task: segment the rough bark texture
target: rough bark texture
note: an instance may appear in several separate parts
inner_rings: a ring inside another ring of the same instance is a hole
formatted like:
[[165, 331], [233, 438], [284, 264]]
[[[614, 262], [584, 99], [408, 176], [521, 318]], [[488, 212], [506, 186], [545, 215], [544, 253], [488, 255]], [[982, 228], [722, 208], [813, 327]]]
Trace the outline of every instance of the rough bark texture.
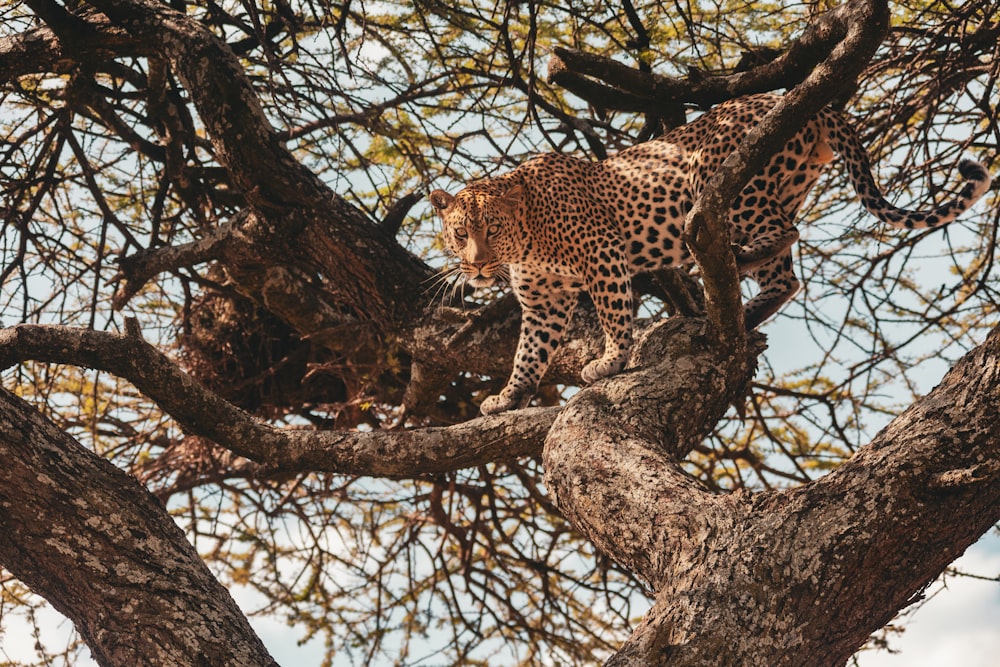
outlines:
[[[712, 495], [695, 483], [677, 464], [722, 414], [711, 399], [736, 396], [745, 361], [741, 319], [730, 317], [736, 285], [732, 256], [719, 249], [728, 244], [724, 215], [745, 181], [796, 128], [796, 119], [808, 117], [854, 81], [884, 36], [889, 16], [884, 3], [849, 3], [820, 23], [830, 53], [747, 138], [720, 171], [690, 215], [685, 236], [705, 275], [708, 346], [662, 351], [650, 357], [666, 361], [655, 377], [623, 376], [581, 393], [557, 419], [547, 438], [544, 455], [546, 481], [562, 512], [612, 558], [648, 581], [657, 595], [655, 606], [609, 665], [840, 665], [999, 517], [1000, 473], [995, 405], [998, 333], [955, 368], [936, 391], [898, 419], [846, 466], [819, 482], [783, 493]], [[644, 85], [641, 73], [602, 72], [597, 68], [588, 72], [624, 84]], [[964, 383], [974, 378], [979, 392], [974, 399]], [[969, 519], [958, 526], [948, 520], [958, 512]], [[944, 416], [937, 406], [965, 406]]]
[[123, 667], [129, 665], [265, 667], [276, 665], [225, 588], [220, 585], [163, 507], [134, 479], [86, 449], [21, 400], [0, 389], [0, 536], [0, 563], [74, 622], [100, 665]]
[[[831, 51], [846, 38], [850, 30], [865, 27], [857, 22], [864, 5], [875, 6], [882, 3], [847, 2], [816, 18], [800, 37], [789, 44], [787, 49], [769, 61], [747, 70], [721, 76], [697, 72], [684, 79], [667, 77], [627, 66], [613, 59], [563, 47], [555, 47], [549, 63], [549, 77], [551, 81], [604, 108], [646, 112], [661, 114], [681, 101], [693, 102], [706, 107], [733, 97], [785, 88], [790, 89], [805, 79], [817, 65], [827, 59]], [[851, 73], [846, 71], [840, 82], [850, 84]], [[866, 28], [879, 28], [875, 25]]]
[[[1000, 430], [995, 409], [1000, 396], [1000, 330], [995, 330], [985, 343], [960, 361], [933, 392], [906, 411], [841, 468], [812, 484], [781, 492], [719, 496], [697, 485], [666, 452], [684, 452], [716, 406], [707, 405], [706, 398], [719, 389], [718, 377], [705, 372], [707, 359], [689, 356], [664, 362], [672, 371], [670, 383], [643, 381], [644, 371], [620, 377], [579, 394], [558, 418], [547, 438], [544, 456], [547, 482], [563, 511], [613, 558], [649, 581], [657, 596], [655, 605], [629, 641], [607, 665], [777, 665], [841, 666], [878, 629], [1000, 518]], [[672, 413], [680, 424], [657, 434], [638, 426], [652, 414]], [[624, 393], [643, 400], [621, 400]]]
[[[92, 3], [139, 43], [152, 44], [192, 94], [192, 99], [218, 158], [252, 212], [243, 219], [241, 234], [220, 247], [217, 257], [243, 292], [261, 302], [306, 336], [350, 322], [375, 328], [368, 335], [397, 328], [400, 321], [413, 318], [420, 311], [422, 283], [433, 274], [424, 264], [405, 251], [383, 228], [362, 217], [361, 212], [344, 201], [292, 156], [268, 121], [240, 63], [226, 43], [196, 21], [162, 3], [145, 0], [100, 0]], [[327, 282], [326, 291], [318, 289], [310, 278], [315, 271]]]
[[71, 363], [104, 370], [127, 379], [169, 413], [189, 432], [199, 434], [262, 466], [259, 473], [319, 471], [387, 477], [414, 477], [481, 465], [487, 462], [540, 454], [542, 441], [558, 410], [554, 408], [533, 409], [479, 419], [454, 426], [409, 430], [362, 432], [298, 430], [271, 427], [209, 391], [160, 352], [144, 341], [134, 327], [125, 335], [83, 329], [38, 325], [20, 325], [0, 330], [0, 369], [28, 359], [57, 363]]
[[[259, 466], [259, 472], [320, 471], [407, 478], [542, 453], [548, 487], [565, 516], [604, 552], [655, 590], [657, 603], [609, 665], [839, 665], [1000, 517], [1000, 431], [995, 408], [1000, 398], [1000, 330], [962, 360], [935, 391], [909, 409], [843, 467], [819, 481], [786, 492], [711, 494], [682, 470], [680, 462], [744, 393], [761, 340], [743, 333], [736, 268], [722, 219], [740, 185], [796, 127], [797, 120], [845, 91], [878, 43], [887, 25], [886, 3], [854, 1], [827, 15], [773, 63], [732, 78], [686, 82], [668, 80], [574, 52], [557, 50], [550, 78], [600, 103], [606, 94], [633, 108], [729, 95], [803, 81], [726, 164], [691, 217], [687, 236], [706, 283], [706, 319], [670, 319], [640, 335], [629, 371], [582, 391], [564, 408], [517, 411], [445, 428], [359, 433], [275, 429], [218, 397], [145, 342], [133, 325], [125, 335], [57, 327], [17, 326], [0, 332], [0, 369], [28, 359], [98, 368], [128, 379], [192, 434], [202, 435]], [[268, 122], [239, 62], [227, 45], [197, 21], [153, 0], [92, 0], [102, 16], [73, 17], [46, 0], [30, 0], [47, 26], [0, 45], [0, 78], [36, 71], [73, 71], [73, 58], [107, 48], [119, 55], [159, 55], [188, 90], [218, 159], [229, 175], [241, 211], [231, 222], [189, 245], [151, 251], [123, 260], [119, 305], [161, 270], [218, 260], [239, 291], [333, 353], [361, 345], [370, 356], [401, 348], [415, 360], [404, 404], [420, 411], [458, 371], [503, 376], [508, 370], [518, 314], [509, 299], [471, 315], [443, 309], [424, 315], [421, 284], [431, 273], [378, 226], [335, 194], [292, 157]], [[136, 482], [84, 448], [18, 399], [0, 392], [0, 562], [75, 622], [101, 665], [268, 665], [273, 663], [224, 589], [216, 582], [161, 506]], [[551, 377], [571, 379], [596, 348], [598, 329], [583, 308]]]
[[[681, 469], [678, 462], [712, 427], [740, 387], [726, 376], [734, 359], [721, 357], [705, 320], [674, 318], [653, 329], [638, 342], [634, 369], [583, 391], [562, 411], [548, 432], [544, 454], [548, 487], [568, 518], [614, 559], [646, 580], [657, 594], [657, 604], [610, 664], [841, 665], [875, 631], [1000, 517], [1000, 432], [994, 411], [1000, 396], [1000, 329], [956, 366], [937, 389], [901, 416], [842, 468], [813, 484], [782, 492], [722, 496], [708, 492]], [[175, 608], [192, 603], [184, 591], [197, 591], [194, 600], [209, 618], [186, 616], [206, 628], [196, 649], [178, 639], [155, 634], [155, 641], [213, 655], [212, 643], [225, 623], [239, 625], [227, 594], [213, 582], [163, 510], [133, 481], [84, 449], [14, 398], [2, 404], [4, 472], [0, 519], [4, 534], [25, 536], [3, 544], [0, 556], [8, 567], [75, 621], [107, 665], [129, 665], [150, 646], [104, 646], [114, 638], [141, 634], [136, 627], [163, 612], [161, 596]], [[512, 455], [511, 443], [522, 440], [530, 454], [554, 418], [552, 409], [511, 413], [447, 429], [338, 437], [348, 447], [339, 454], [332, 434], [277, 435], [289, 449], [275, 457], [322, 469], [350, 469], [385, 475], [407, 474], [402, 465], [441, 470], [471, 465], [464, 448], [483, 438], [485, 461]], [[67, 344], [68, 338], [50, 338], [48, 358], [73, 357], [88, 365], [100, 357]], [[142, 597], [144, 607], [155, 609], [148, 620], [125, 612], [135, 605], [96, 603], [100, 599]], [[228, 642], [234, 652], [248, 651], [242, 629]], [[99, 341], [108, 356], [129, 342]], [[129, 581], [153, 582], [157, 572], [168, 580], [139, 590]], [[32, 347], [4, 345], [6, 359], [14, 349], [24, 355]], [[130, 632], [97, 632], [118, 623]], [[371, 452], [352, 462], [354, 448]], [[22, 328], [7, 333], [51, 334]], [[53, 549], [62, 538], [71, 548]]]

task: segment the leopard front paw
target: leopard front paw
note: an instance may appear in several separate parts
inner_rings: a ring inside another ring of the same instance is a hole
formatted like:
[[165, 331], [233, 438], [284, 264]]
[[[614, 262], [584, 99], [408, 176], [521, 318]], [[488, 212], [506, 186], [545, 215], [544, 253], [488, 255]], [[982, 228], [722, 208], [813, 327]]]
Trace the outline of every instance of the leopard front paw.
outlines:
[[590, 384], [600, 379], [614, 375], [622, 371], [625, 365], [625, 358], [612, 358], [610, 359], [602, 357], [588, 363], [581, 372], [581, 380], [586, 384]]
[[481, 404], [480, 411], [483, 415], [490, 415], [513, 409], [517, 406], [519, 400], [517, 396], [512, 397], [507, 395], [505, 391], [500, 394], [488, 396]]

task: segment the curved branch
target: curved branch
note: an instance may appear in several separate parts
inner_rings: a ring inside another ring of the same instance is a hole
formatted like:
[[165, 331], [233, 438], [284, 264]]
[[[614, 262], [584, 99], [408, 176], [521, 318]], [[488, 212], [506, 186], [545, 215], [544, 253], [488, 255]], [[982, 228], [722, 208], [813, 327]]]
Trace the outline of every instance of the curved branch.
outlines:
[[[371, 322], [380, 334], [391, 332], [420, 314], [419, 286], [432, 274], [426, 265], [399, 245], [389, 231], [365, 217], [360, 211], [330, 189], [285, 147], [283, 138], [272, 128], [249, 78], [229, 45], [197, 20], [162, 3], [150, 0], [94, 0], [91, 4], [101, 10], [116, 25], [166, 59], [188, 93], [214, 149], [214, 156], [227, 169], [234, 188], [257, 215], [259, 224], [246, 227], [251, 262], [243, 252], [221, 260], [245, 293], [256, 294], [263, 286], [255, 279], [259, 271], [245, 271], [243, 266], [276, 265], [298, 266], [324, 279], [339, 310], [360, 321]], [[303, 319], [294, 300], [275, 299], [268, 307], [306, 336], [328, 327], [321, 318]]]
[[848, 2], [816, 18], [797, 40], [792, 42], [784, 53], [770, 61], [742, 72], [720, 76], [697, 75], [684, 79], [669, 77], [632, 68], [609, 58], [557, 46], [550, 57], [548, 77], [550, 82], [562, 86], [591, 103], [615, 109], [642, 112], [656, 112], [669, 105], [684, 101], [707, 107], [724, 100], [743, 95], [793, 87], [807, 76], [830, 52], [838, 43], [845, 39], [856, 2]]
[[474, 420], [456, 426], [396, 431], [355, 432], [314, 431], [273, 428], [219, 397], [181, 370], [174, 362], [143, 340], [132, 320], [126, 335], [60, 326], [20, 325], [0, 330], [0, 369], [27, 360], [72, 364], [103, 370], [130, 381], [179, 423], [185, 431], [209, 438], [221, 446], [262, 466], [268, 472], [318, 471], [386, 477], [414, 477], [472, 467], [495, 461], [537, 455], [558, 408], [534, 409]]
[[701, 271], [705, 288], [707, 316], [718, 332], [721, 344], [735, 351], [742, 349], [744, 325], [736, 263], [732, 253], [728, 220], [732, 202], [753, 175], [761, 170], [773, 154], [801, 128], [803, 120], [813, 116], [839, 94], [851, 87], [871, 58], [886, 33], [890, 21], [886, 2], [864, 2], [858, 0], [844, 5], [828, 15], [822, 25], [843, 30], [844, 38], [831, 49], [828, 58], [817, 65], [802, 82], [780, 100], [757, 125], [750, 130], [738, 149], [727, 158], [720, 169], [710, 180], [689, 215], [684, 229], [685, 239]]
[[[789, 667], [804, 665], [844, 665], [875, 630], [883, 626], [1000, 518], [1000, 433], [994, 409], [1000, 399], [1000, 331], [997, 327], [983, 344], [961, 359], [933, 392], [913, 405], [836, 471], [814, 482], [786, 491], [711, 497], [702, 489], [684, 484], [675, 462], [645, 456], [635, 476], [636, 494], [657, 493], [657, 485], [666, 484], [673, 492], [657, 496], [663, 505], [641, 515], [622, 513], [626, 521], [604, 529], [634, 540], [628, 548], [640, 557], [661, 548], [658, 562], [645, 558], [657, 595], [656, 604], [620, 651], [606, 665], [616, 667], [661, 664], [688, 666], [710, 664], [728, 667], [762, 664]], [[606, 477], [632, 475], [632, 467], [611, 456], [600, 467]], [[551, 440], [568, 417], [569, 406], [553, 428]], [[609, 511], [597, 514], [593, 521], [613, 519]], [[592, 437], [583, 446], [600, 445], [599, 437]], [[841, 610], [832, 620], [829, 609]]]
[[228, 222], [221, 225], [199, 240], [174, 246], [165, 246], [141, 251], [137, 253], [118, 258], [119, 270], [111, 282], [118, 282], [118, 287], [112, 300], [112, 308], [119, 310], [151, 280], [162, 272], [188, 267], [221, 258], [223, 244], [228, 243], [234, 231], [246, 218], [248, 213], [244, 211]]

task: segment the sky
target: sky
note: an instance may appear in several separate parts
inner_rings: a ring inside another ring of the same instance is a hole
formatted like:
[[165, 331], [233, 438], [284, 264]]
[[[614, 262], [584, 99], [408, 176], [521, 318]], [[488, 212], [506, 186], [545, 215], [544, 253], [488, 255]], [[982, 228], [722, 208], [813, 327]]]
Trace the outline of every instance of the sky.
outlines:
[[[889, 645], [899, 653], [891, 654], [885, 651], [870, 651], [859, 656], [858, 664], [862, 667], [997, 667], [1000, 659], [1000, 583], [964, 577], [950, 577], [945, 586], [936, 582], [927, 591], [929, 599], [910, 620], [905, 632], [895, 637]], [[295, 647], [295, 632], [278, 620], [252, 619], [253, 625], [278, 662], [283, 665], [301, 667], [319, 664], [315, 646]], [[1000, 538], [994, 530], [974, 545], [953, 565], [963, 571], [987, 577], [1000, 578]]]
[[[929, 599], [908, 621], [905, 632], [892, 638], [891, 645], [896, 652], [872, 651], [861, 654], [857, 660], [860, 667], [994, 667], [1000, 663], [1000, 583], [962, 577], [951, 577], [944, 584], [936, 583], [926, 592]], [[316, 640], [298, 647], [299, 630], [289, 627], [279, 618], [251, 618], [252, 624], [278, 662], [289, 667], [308, 667], [321, 664], [322, 641]], [[27, 622], [0, 609], [0, 662], [29, 663], [36, 659], [34, 648], [36, 641]], [[1000, 578], [1000, 537], [995, 531], [970, 548], [955, 565], [958, 569], [985, 577]], [[71, 630], [69, 622], [55, 611], [47, 609], [39, 613], [43, 644], [54, 647], [66, 642]], [[255, 608], [260, 600], [248, 589], [233, 590], [235, 599], [247, 610]], [[786, 333], [801, 347], [802, 341], [797, 332], [789, 329]], [[781, 349], [782, 341], [772, 332], [772, 348]], [[81, 667], [96, 665], [92, 660], [80, 661]]]

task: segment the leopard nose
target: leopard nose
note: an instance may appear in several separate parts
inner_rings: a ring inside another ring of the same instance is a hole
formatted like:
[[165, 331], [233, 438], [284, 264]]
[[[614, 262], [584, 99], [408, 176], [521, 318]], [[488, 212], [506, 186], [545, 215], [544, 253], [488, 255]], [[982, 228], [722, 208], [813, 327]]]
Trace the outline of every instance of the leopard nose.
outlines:
[[468, 263], [478, 268], [485, 266], [489, 260], [489, 253], [488, 249], [484, 243], [477, 243], [473, 241], [470, 244], [468, 256], [469, 256]]
[[482, 275], [486, 272], [484, 271], [489, 263], [488, 261], [468, 261], [463, 263], [463, 267], [466, 271], [470, 271]]

